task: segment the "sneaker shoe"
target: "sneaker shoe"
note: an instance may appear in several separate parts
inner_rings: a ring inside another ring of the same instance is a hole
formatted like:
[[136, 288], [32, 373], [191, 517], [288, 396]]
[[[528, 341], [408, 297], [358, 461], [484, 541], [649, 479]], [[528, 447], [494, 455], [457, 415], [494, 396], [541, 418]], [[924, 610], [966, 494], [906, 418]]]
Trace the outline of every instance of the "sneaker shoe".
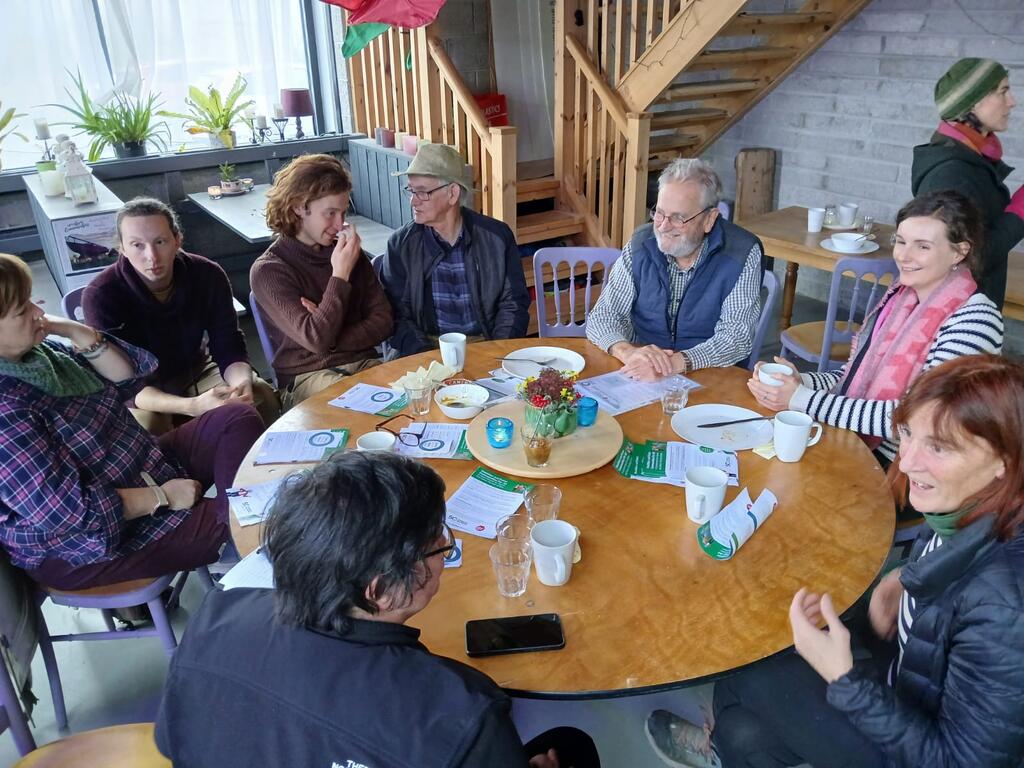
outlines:
[[721, 768], [721, 764], [711, 743], [710, 730], [706, 727], [698, 726], [666, 710], [655, 710], [648, 717], [645, 723], [645, 732], [648, 740], [655, 752], [662, 762], [675, 768]]

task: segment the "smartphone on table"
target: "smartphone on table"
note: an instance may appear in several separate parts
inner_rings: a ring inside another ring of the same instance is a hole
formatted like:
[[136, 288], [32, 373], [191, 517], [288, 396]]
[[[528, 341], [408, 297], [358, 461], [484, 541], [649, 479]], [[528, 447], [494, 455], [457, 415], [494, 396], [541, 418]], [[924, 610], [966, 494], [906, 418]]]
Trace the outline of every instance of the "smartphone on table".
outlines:
[[468, 656], [475, 657], [512, 653], [562, 649], [566, 645], [559, 616], [554, 613], [548, 613], [523, 616], [473, 620], [466, 622], [466, 647]]

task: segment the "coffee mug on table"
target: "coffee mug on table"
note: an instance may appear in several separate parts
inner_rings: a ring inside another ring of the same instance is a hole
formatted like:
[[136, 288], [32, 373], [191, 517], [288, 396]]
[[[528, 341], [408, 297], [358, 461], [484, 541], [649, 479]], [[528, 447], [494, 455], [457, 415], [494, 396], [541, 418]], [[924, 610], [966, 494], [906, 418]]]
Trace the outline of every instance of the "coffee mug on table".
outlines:
[[[813, 446], [820, 440], [823, 430], [822, 425], [814, 422], [812, 418], [803, 412], [786, 410], [779, 412], [774, 419], [774, 449], [780, 461], [789, 463], [799, 461], [807, 447]], [[811, 437], [812, 429], [816, 429], [816, 433]]]
[[439, 338], [439, 345], [441, 353], [442, 363], [458, 372], [463, 370], [465, 363], [465, 357], [467, 338], [465, 334], [456, 332], [442, 334]]
[[363, 434], [356, 441], [356, 446], [358, 451], [393, 451], [395, 447], [396, 439], [395, 435], [381, 431], [376, 431]]
[[534, 525], [530, 534], [533, 547], [533, 559], [537, 575], [541, 583], [550, 586], [562, 586], [570, 579], [578, 534], [574, 526], [562, 520], [552, 519], [539, 522]]
[[685, 495], [687, 515], [691, 521], [700, 524], [706, 522], [713, 516], [719, 512], [723, 506], [728, 479], [728, 475], [720, 469], [705, 466], [692, 468], [687, 471], [685, 477]]
[[787, 376], [793, 374], [793, 370], [790, 366], [774, 363], [764, 363], [758, 369], [758, 380], [762, 383], [769, 386], [778, 387], [783, 385], [783, 380], [775, 376]]
[[821, 232], [824, 224], [826, 209], [815, 207], [808, 209], [808, 218], [807, 231], [813, 233]]
[[854, 224], [859, 207], [857, 204], [851, 203], [842, 203], [839, 207], [838, 219], [841, 226], [851, 226]]

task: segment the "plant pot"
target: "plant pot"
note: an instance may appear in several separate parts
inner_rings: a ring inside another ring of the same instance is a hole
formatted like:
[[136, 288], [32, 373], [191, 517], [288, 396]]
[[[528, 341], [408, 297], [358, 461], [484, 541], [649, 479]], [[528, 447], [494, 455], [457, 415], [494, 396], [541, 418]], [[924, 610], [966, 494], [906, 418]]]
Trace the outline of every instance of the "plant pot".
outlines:
[[50, 160], [44, 160], [35, 162], [35, 166], [36, 170], [40, 173], [48, 171], [56, 171], [56, 161]]
[[233, 180], [229, 181], [221, 180], [220, 183], [221, 192], [224, 194], [235, 194], [244, 191], [244, 184], [242, 180]]
[[576, 406], [549, 411], [527, 404], [525, 410], [525, 418], [527, 427], [534, 430], [539, 423], [545, 423], [551, 426], [556, 439], [573, 433], [577, 427], [577, 410]]
[[116, 143], [112, 145], [114, 150], [115, 156], [120, 159], [139, 157], [143, 157], [147, 155], [146, 141], [127, 141], [122, 143]]
[[220, 147], [230, 149], [236, 145], [236, 135], [234, 130], [225, 130], [218, 133], [209, 133], [209, 140], [212, 147]]

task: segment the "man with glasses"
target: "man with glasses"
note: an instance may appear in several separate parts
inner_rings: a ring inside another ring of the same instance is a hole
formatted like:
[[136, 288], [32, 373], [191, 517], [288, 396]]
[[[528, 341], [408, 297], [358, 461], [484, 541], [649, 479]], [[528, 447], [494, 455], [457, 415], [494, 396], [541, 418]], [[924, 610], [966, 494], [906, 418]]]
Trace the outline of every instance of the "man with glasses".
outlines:
[[530, 298], [526, 287], [521, 258], [511, 229], [502, 222], [476, 212], [464, 205], [469, 187], [462, 157], [451, 147], [440, 144], [424, 144], [406, 170], [394, 175], [408, 175], [406, 190], [412, 203], [413, 221], [391, 235], [381, 266], [380, 277], [395, 312], [395, 331], [390, 343], [402, 357], [436, 347], [437, 336], [450, 332], [462, 332], [473, 340], [523, 337], [528, 326]]
[[652, 223], [639, 227], [608, 274], [606, 284], [588, 318], [587, 339], [624, 363], [622, 373], [643, 381], [709, 367], [724, 367], [738, 362], [749, 356], [759, 312], [763, 267], [763, 248], [755, 235], [719, 217], [720, 180], [711, 165], [700, 160], [679, 158], [668, 165], [660, 176], [657, 204], [651, 212]]
[[438, 474], [425, 465], [386, 451], [339, 453], [282, 486], [265, 523], [264, 545], [272, 561], [275, 589], [211, 590], [191, 622], [172, 661], [156, 727], [156, 745], [177, 765], [223, 768], [261, 766], [431, 766], [507, 768], [587, 768], [600, 764], [592, 741], [580, 730], [559, 727], [540, 735], [524, 747], [510, 718], [511, 700], [488, 676], [458, 661], [434, 655], [419, 641], [419, 630], [406, 624], [429, 604], [439, 590], [444, 558], [456, 544], [445, 522], [445, 484]]

